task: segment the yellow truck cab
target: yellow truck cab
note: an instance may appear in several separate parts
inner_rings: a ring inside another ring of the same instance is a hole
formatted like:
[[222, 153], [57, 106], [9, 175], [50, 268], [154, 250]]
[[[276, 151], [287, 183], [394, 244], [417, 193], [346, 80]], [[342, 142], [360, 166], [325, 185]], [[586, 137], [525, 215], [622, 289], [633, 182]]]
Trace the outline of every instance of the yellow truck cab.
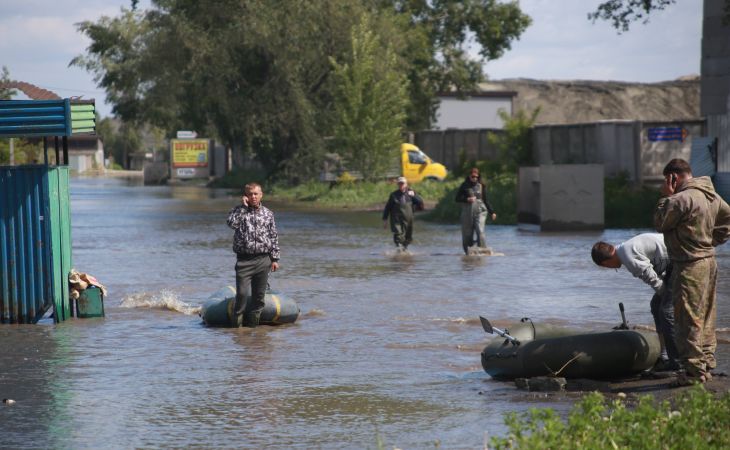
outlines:
[[401, 146], [401, 156], [402, 176], [406, 177], [409, 183], [416, 183], [425, 180], [432, 180], [443, 181], [447, 175], [447, 170], [444, 165], [435, 162], [415, 145], [408, 143], [403, 143]]

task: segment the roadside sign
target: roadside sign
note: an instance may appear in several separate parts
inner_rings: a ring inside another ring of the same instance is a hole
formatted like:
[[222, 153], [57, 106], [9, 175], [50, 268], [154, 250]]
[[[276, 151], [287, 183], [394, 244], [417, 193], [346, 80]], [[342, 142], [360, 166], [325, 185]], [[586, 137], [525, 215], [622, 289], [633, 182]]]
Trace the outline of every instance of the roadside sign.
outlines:
[[193, 139], [197, 138], [197, 133], [194, 131], [182, 130], [178, 130], [177, 133], [176, 137], [179, 139]]
[[647, 132], [648, 140], [653, 142], [660, 141], [677, 141], [684, 142], [688, 135], [687, 129], [680, 127], [656, 127], [654, 128], [648, 128]]

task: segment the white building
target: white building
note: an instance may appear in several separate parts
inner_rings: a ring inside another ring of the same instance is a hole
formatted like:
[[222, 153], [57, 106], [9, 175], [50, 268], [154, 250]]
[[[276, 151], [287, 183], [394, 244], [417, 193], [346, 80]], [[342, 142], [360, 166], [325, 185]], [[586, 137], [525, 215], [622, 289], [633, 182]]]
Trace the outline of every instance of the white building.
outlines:
[[460, 98], [457, 94], [439, 94], [439, 105], [436, 115], [436, 120], [432, 128], [440, 130], [453, 129], [503, 129], [503, 122], [498, 113], [501, 109], [511, 116], [513, 112], [513, 99], [517, 94], [512, 91], [483, 91], [485, 92], [472, 93]]

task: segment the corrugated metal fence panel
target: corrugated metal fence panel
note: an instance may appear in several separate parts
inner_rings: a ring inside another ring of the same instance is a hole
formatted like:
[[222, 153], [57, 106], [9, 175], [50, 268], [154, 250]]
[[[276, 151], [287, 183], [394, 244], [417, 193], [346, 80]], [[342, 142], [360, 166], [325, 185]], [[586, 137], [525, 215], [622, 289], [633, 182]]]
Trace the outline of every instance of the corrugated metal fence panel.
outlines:
[[58, 136], [70, 136], [72, 132], [71, 127], [71, 111], [69, 99], [61, 100], [6, 100], [0, 101], [0, 137]]
[[48, 172], [49, 211], [50, 223], [54, 225], [50, 229], [49, 243], [50, 241], [54, 285], [64, 287], [53, 291], [53, 302], [55, 306], [55, 322], [63, 321], [71, 317], [69, 294], [67, 285], [68, 275], [72, 266], [71, 252], [70, 222], [68, 176], [68, 167], [57, 167]]
[[717, 172], [713, 178], [713, 182], [715, 189], [726, 202], [730, 202], [730, 172]]
[[71, 124], [72, 134], [89, 133], [95, 132], [95, 105], [93, 101], [75, 101], [71, 103]]
[[691, 148], [690, 165], [692, 169], [693, 176], [713, 176], [716, 172], [715, 162], [712, 155], [711, 150], [714, 139], [709, 137], [696, 137], [692, 139]]
[[718, 172], [730, 172], [730, 114], [723, 115], [707, 115], [707, 133], [709, 137], [714, 137], [718, 138], [718, 143], [717, 168]]
[[0, 323], [35, 323], [52, 305], [51, 299], [53, 284], [45, 282], [51, 273], [51, 265], [48, 248], [45, 243], [49, 232], [43, 212], [48, 199], [47, 192], [44, 188], [47, 168], [43, 166], [23, 166], [19, 167], [0, 167], [0, 247]]
[[69, 167], [25, 166], [0, 167], [0, 323], [36, 323], [50, 307], [54, 307], [56, 321], [62, 321], [70, 317], [70, 305], [68, 289], [68, 274], [71, 268], [70, 214], [68, 189]]

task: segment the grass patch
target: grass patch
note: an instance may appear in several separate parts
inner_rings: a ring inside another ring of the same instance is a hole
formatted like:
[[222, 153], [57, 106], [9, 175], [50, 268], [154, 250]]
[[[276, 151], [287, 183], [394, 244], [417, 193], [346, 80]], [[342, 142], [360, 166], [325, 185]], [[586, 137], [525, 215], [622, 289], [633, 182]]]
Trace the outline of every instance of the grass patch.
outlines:
[[207, 186], [214, 188], [220, 188], [237, 189], [242, 192], [244, 184], [251, 182], [256, 182], [265, 187], [265, 192], [267, 186], [266, 182], [267, 178], [267, 174], [265, 172], [258, 170], [236, 168], [226, 173], [225, 175], [210, 182]]
[[[390, 193], [397, 189], [397, 184], [390, 182], [368, 182], [362, 181], [346, 182], [333, 185], [316, 181], [311, 181], [297, 186], [273, 185], [269, 195], [281, 200], [311, 202], [324, 207], [337, 208], [366, 209], [384, 206]], [[447, 183], [432, 181], [425, 181], [412, 185], [413, 189], [427, 202], [435, 202], [442, 198], [447, 193], [451, 186]]]
[[700, 386], [696, 386], [683, 394], [672, 403], [665, 401], [658, 403], [649, 395], [641, 397], [636, 405], [629, 409], [621, 399], [610, 402], [599, 393], [590, 393], [573, 407], [565, 422], [551, 409], [533, 409], [520, 415], [513, 413], [506, 415], [505, 422], [509, 429], [508, 436], [491, 438], [491, 449], [614, 449], [618, 448], [637, 449], [730, 449], [730, 393], [726, 392], [717, 398]]

